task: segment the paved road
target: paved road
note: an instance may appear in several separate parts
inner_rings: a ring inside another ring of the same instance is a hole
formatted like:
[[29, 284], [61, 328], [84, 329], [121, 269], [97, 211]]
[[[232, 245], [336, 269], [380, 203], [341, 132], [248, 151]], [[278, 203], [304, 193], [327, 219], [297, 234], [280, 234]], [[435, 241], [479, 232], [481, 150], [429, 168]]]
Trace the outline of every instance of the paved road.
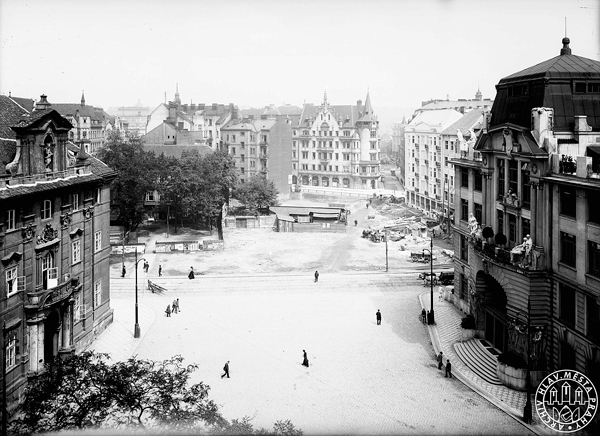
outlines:
[[[413, 275], [359, 274], [331, 274], [323, 272], [317, 284], [306, 274], [200, 277], [193, 281], [178, 279], [162, 279], [169, 290], [166, 296], [140, 292], [142, 338], [135, 352], [140, 358], [163, 359], [178, 353], [201, 366], [196, 377], [212, 386], [210, 396], [218, 403], [227, 419], [251, 416], [255, 426], [269, 428], [276, 419], [289, 419], [308, 434], [528, 434], [523, 426], [456, 380], [445, 379], [437, 369], [427, 330], [417, 319], [420, 306], [416, 297], [423, 290]], [[116, 279], [111, 304], [115, 309], [115, 326], [132, 324], [133, 293], [120, 289]], [[97, 350], [106, 352], [112, 347], [110, 335], [117, 341], [128, 334], [116, 330], [98, 341]], [[166, 318], [163, 312], [166, 304], [180, 297], [182, 313]], [[231, 379], [220, 379], [221, 369], [226, 360], [231, 360]], [[311, 367], [301, 367], [303, 348], [307, 351]], [[377, 308], [383, 313], [383, 322], [380, 327], [374, 322]]]

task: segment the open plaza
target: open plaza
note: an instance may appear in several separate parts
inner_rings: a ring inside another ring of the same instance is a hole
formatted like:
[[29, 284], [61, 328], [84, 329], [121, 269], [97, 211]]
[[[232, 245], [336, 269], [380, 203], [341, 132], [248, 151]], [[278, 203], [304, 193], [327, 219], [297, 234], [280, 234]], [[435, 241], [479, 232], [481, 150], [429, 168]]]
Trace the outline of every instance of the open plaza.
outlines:
[[[360, 224], [340, 234], [309, 234], [277, 233], [267, 229], [235, 229], [225, 234], [225, 250], [198, 254], [152, 253], [151, 240], [162, 236], [150, 235], [144, 256], [150, 263], [148, 274], [140, 266], [138, 274], [139, 323], [142, 334], [138, 340], [134, 338], [135, 277], [131, 260], [125, 278], [120, 277], [120, 263], [114, 263], [111, 272], [111, 306], [114, 310], [114, 321], [94, 344], [93, 349], [111, 354], [116, 361], [134, 356], [143, 359], [161, 360], [179, 354], [188, 362], [200, 365], [193, 381], [202, 381], [210, 385], [210, 397], [216, 401], [227, 419], [250, 417], [255, 428], [270, 428], [275, 421], [288, 419], [306, 434], [532, 434], [531, 430], [455, 378], [444, 378], [444, 370], [437, 370], [436, 355], [427, 327], [418, 320], [422, 305], [418, 296], [428, 290], [418, 278], [418, 272], [429, 266], [412, 263], [406, 251], [389, 242], [388, 249], [389, 272], [385, 273], [385, 244], [372, 242], [360, 237], [367, 222], [367, 209], [362, 200], [353, 206], [352, 215]], [[436, 287], [435, 305], [440, 317], [447, 311], [456, 311], [448, 302], [438, 300]], [[178, 298], [181, 312], [167, 317], [164, 308]], [[160, 294], [147, 291], [147, 279], [167, 289]], [[190, 266], [203, 273], [190, 280], [185, 276]], [[230, 361], [230, 378], [221, 378], [225, 361]], [[445, 241], [436, 239], [435, 253], [447, 246]], [[302, 366], [303, 349], [307, 352], [310, 367]], [[378, 309], [382, 314], [382, 324], [377, 326], [375, 314]], [[314, 270], [320, 271], [319, 282], [314, 282]], [[162, 265], [162, 278], [157, 275], [158, 265]]]

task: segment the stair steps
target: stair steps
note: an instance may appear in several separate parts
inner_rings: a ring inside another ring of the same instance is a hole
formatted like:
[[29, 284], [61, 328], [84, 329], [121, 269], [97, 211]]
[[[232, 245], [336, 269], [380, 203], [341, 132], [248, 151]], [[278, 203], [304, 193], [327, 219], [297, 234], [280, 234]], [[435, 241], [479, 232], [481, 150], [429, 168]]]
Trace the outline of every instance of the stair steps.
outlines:
[[496, 364], [497, 358], [495, 354], [499, 352], [486, 341], [481, 339], [472, 339], [461, 343], [454, 344], [454, 348], [457, 354], [463, 363], [476, 374], [488, 383], [496, 385], [503, 385], [496, 373]]

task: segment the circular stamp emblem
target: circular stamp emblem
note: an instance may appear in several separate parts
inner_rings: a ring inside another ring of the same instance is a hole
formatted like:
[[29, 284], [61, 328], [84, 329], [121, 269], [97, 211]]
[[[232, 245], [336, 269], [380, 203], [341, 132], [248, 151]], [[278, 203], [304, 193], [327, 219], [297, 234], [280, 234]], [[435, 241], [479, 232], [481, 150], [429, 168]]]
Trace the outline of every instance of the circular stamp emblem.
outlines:
[[581, 373], [573, 370], [559, 370], [550, 374], [541, 382], [536, 391], [535, 398], [535, 408], [540, 419], [548, 427], [559, 432], [568, 433], [574, 432], [582, 429], [593, 420], [598, 406], [598, 395], [595, 387], [588, 377]]

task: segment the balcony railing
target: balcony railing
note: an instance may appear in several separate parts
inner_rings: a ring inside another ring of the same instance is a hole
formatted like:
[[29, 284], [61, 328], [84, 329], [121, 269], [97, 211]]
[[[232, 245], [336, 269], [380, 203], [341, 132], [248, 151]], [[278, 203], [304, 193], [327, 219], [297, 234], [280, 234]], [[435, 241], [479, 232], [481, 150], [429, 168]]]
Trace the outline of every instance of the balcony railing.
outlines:
[[7, 186], [15, 187], [14, 186], [34, 184], [37, 182], [44, 182], [68, 178], [69, 177], [91, 174], [91, 165], [84, 165], [86, 166], [68, 168], [67, 170], [63, 171], [43, 173], [30, 176], [20, 176], [4, 178], [0, 178], [0, 189], [4, 188]]
[[53, 288], [27, 293], [29, 304], [38, 306], [39, 307], [48, 306], [61, 301], [68, 297], [72, 294], [74, 287], [78, 287], [79, 279], [69, 279]]
[[544, 252], [542, 247], [532, 246], [530, 252], [526, 253], [525, 249], [518, 246], [511, 250], [505, 249], [501, 246], [489, 243], [476, 237], [469, 237], [470, 242], [475, 251], [479, 253], [483, 258], [500, 265], [511, 266], [519, 270], [532, 271], [540, 271], [544, 270], [543, 261]]

